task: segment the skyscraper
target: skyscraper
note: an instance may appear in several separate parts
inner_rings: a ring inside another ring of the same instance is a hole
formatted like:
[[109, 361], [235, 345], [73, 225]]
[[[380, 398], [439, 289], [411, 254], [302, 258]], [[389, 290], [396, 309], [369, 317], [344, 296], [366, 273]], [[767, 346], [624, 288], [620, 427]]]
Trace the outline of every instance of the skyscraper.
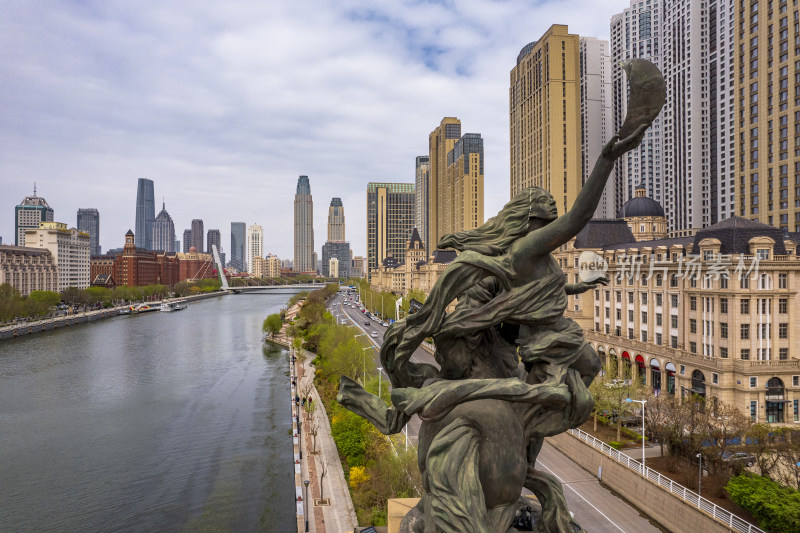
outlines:
[[[446, 234], [474, 229], [483, 224], [484, 155], [483, 140], [479, 133], [466, 133], [455, 142], [452, 149], [447, 155], [447, 167], [445, 185], [444, 189], [449, 190], [449, 195], [443, 204], [443, 209], [439, 208], [440, 220], [439, 229], [441, 233], [440, 237]], [[444, 190], [440, 185], [439, 190]]]
[[219, 253], [222, 253], [221, 236], [220, 230], [216, 229], [209, 229], [207, 233], [207, 243], [206, 247], [207, 253], [213, 254], [212, 245], [216, 245]]
[[429, 156], [417, 156], [415, 168], [415, 218], [422, 241], [427, 249], [430, 250], [428, 235], [429, 195], [429, 176], [430, 160]]
[[369, 183], [367, 190], [367, 238], [368, 274], [379, 266], [385, 258], [390, 255], [396, 259], [404, 257], [406, 241], [415, 225], [415, 196], [413, 183]]
[[[591, 37], [580, 37], [579, 43], [580, 49], [580, 96], [581, 168], [582, 172], [581, 187], [590, 175], [598, 156], [612, 135], [612, 119], [611, 66], [608, 41], [601, 40]], [[617, 210], [615, 202], [615, 180], [608, 179], [593, 218], [611, 219], [616, 217]]]
[[[738, 191], [734, 193], [734, 175], [721, 183], [720, 195], [736, 199], [735, 207], [739, 215], [789, 231], [800, 232], [800, 80], [798, 70], [800, 63], [800, 49], [796, 46], [800, 40], [800, 8], [796, 3], [783, 1], [774, 7], [766, 2], [739, 4], [728, 8], [735, 13], [734, 30], [742, 39], [734, 45], [736, 60], [730, 60], [736, 73], [735, 98], [736, 106], [730, 123], [736, 126], [735, 141], [739, 154], [729, 153], [739, 166]], [[709, 13], [713, 8], [722, 9], [722, 2], [709, 2]], [[711, 53], [724, 54], [720, 42]], [[723, 33], [724, 26], [719, 22], [719, 29], [712, 27], [717, 33]], [[716, 63], [723, 65], [721, 56]]]
[[137, 186], [136, 213], [135, 228], [136, 242], [138, 247], [150, 250], [153, 244], [152, 239], [153, 223], [155, 219], [154, 188], [153, 180], [145, 178], [139, 178]]
[[245, 259], [246, 255], [246, 224], [243, 222], [231, 222], [231, 266], [242, 272], [243, 271], [247, 271], [248, 269]]
[[247, 231], [247, 254], [246, 259], [248, 270], [251, 274], [255, 273], [256, 260], [259, 260], [263, 258], [263, 227], [257, 224], [252, 224]]
[[175, 249], [175, 232], [173, 220], [166, 210], [164, 201], [162, 203], [162, 209], [156, 217], [153, 226], [153, 241], [152, 245], [154, 250], [161, 250], [165, 252], [178, 252], [179, 250]]
[[[636, 0], [621, 13], [613, 16], [610, 25], [611, 85], [612, 99], [612, 129], [615, 133], [621, 128], [628, 110], [628, 96], [627, 78], [621, 63], [634, 58], [647, 59], [661, 69], [663, 49], [662, 28], [663, 0], [653, 0], [649, 4], [644, 0]], [[634, 198], [636, 186], [645, 186], [647, 196], [663, 205], [665, 194], [665, 179], [663, 167], [663, 157], [666, 146], [663, 142], [663, 111], [650, 126], [641, 144], [618, 159], [611, 178], [614, 182], [615, 201], [615, 211], [619, 212], [625, 202]]]
[[537, 186], [548, 190], [553, 196], [561, 214], [565, 213], [572, 205], [581, 186], [580, 109], [579, 36], [568, 33], [567, 25], [552, 25], [538, 41], [534, 41], [523, 47], [517, 57], [516, 66], [510, 71], [510, 191], [512, 196], [528, 187]]
[[313, 201], [311, 193], [309, 180], [307, 176], [301, 175], [298, 180], [294, 205], [294, 257], [293, 270], [299, 272], [313, 272], [317, 270], [314, 258], [313, 211]]
[[204, 246], [203, 248], [205, 234], [203, 220], [201, 219], [193, 219], [191, 223], [191, 246], [195, 247], [197, 253], [204, 253]]
[[[433, 247], [445, 233], [442, 226], [449, 213], [444, 212], [451, 207], [451, 191], [446, 182], [448, 155], [461, 136], [461, 124], [459, 119], [454, 117], [444, 117], [437, 128], [433, 130], [429, 136], [429, 168], [428, 195], [429, 199], [427, 225], [429, 239]], [[377, 268], [370, 261], [368, 269]], [[403, 236], [403, 244], [409, 233], [407, 231]]]
[[99, 210], [92, 208], [80, 208], [77, 212], [77, 229], [82, 232], [88, 233], [90, 237], [90, 255], [101, 255], [101, 250], [99, 243]]
[[15, 208], [15, 246], [25, 246], [25, 229], [37, 229], [40, 222], [52, 222], [54, 219], [54, 211], [49, 205], [44, 198], [36, 196], [36, 187], [34, 184], [34, 191], [32, 196], [25, 197]]
[[345, 242], [345, 216], [342, 202], [340, 198], [333, 198], [330, 204], [328, 216], [327, 239], [328, 242]]
[[[346, 279], [350, 277], [351, 258], [351, 254], [349, 242], [335, 242], [327, 241], [322, 248], [322, 259], [321, 272], [323, 276], [330, 277], [336, 277]], [[338, 267], [336, 273], [331, 272], [330, 267], [331, 259], [336, 259], [338, 262]]]
[[192, 233], [191, 229], [186, 229], [183, 233], [183, 253], [189, 253], [189, 250], [192, 245]]

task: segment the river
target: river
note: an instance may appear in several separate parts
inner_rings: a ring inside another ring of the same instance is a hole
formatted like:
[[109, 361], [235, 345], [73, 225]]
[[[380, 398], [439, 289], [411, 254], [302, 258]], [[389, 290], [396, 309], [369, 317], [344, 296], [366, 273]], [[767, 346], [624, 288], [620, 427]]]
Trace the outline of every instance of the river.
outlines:
[[185, 311], [113, 318], [0, 342], [0, 531], [288, 531], [295, 527], [294, 487], [287, 354], [283, 349], [262, 343], [261, 323], [268, 314], [278, 311], [290, 294], [224, 296], [191, 302]]

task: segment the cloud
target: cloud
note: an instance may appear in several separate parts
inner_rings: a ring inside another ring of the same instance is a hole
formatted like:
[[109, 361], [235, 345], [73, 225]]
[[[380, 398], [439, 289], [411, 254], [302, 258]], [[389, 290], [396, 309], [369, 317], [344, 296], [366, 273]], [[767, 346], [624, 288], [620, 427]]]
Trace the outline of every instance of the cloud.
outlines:
[[14, 241], [13, 206], [33, 190], [33, 182], [55, 210], [56, 219], [74, 225], [78, 207], [97, 207], [101, 215], [101, 245], [106, 249], [122, 246], [124, 232], [133, 227], [137, 177], [153, 178], [158, 202], [164, 196], [179, 239], [193, 218], [203, 218], [206, 228], [219, 228], [228, 251], [230, 221], [258, 222], [266, 228], [265, 250], [292, 258], [293, 197], [298, 174], [309, 174], [315, 205], [315, 247], [319, 253], [326, 236], [327, 206], [334, 195], [344, 199], [348, 239], [357, 256], [366, 254], [365, 192], [368, 181], [414, 181], [414, 157], [427, 153], [428, 135], [444, 116], [459, 116], [465, 132], [480, 132], [485, 140], [485, 216], [492, 216], [508, 198], [508, 78], [520, 47], [540, 37], [551, 23], [568, 23], [571, 32], [608, 39], [609, 18], [629, 4], [618, 0], [576, 0], [569, 2], [478, 1], [378, 3], [354, 0], [342, 2], [227, 2], [210, 5], [187, 2], [158, 3], [147, 7], [127, 2], [7, 3], [0, 6], [0, 196], [0, 234], [6, 243]]

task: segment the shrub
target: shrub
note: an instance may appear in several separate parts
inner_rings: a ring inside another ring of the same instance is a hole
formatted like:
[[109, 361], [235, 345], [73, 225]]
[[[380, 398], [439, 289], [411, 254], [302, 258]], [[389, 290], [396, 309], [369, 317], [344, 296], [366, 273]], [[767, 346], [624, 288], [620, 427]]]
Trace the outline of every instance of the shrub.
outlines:
[[623, 444], [623, 443], [616, 441], [610, 441], [608, 444], [613, 448], [618, 450], [622, 448]]

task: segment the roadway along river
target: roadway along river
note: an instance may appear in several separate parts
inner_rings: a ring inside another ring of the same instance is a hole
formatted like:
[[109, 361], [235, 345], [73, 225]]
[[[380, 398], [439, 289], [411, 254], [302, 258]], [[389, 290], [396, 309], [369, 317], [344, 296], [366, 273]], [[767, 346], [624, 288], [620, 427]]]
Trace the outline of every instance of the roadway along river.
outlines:
[[184, 311], [115, 318], [0, 342], [0, 531], [288, 531], [294, 527], [295, 516], [287, 354], [281, 349], [262, 345], [261, 321], [284, 305], [290, 294], [223, 296], [189, 303]]

